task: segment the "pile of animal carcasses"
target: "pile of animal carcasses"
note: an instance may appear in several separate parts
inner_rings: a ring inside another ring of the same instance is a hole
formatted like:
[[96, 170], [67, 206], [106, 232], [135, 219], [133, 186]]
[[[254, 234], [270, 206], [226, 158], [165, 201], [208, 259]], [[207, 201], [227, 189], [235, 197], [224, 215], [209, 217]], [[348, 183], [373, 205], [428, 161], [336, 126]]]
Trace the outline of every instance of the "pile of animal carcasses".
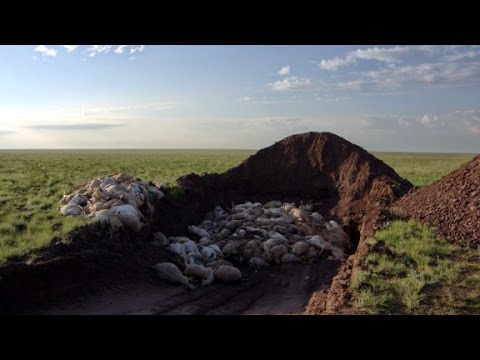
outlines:
[[124, 173], [119, 173], [95, 179], [88, 182], [73, 193], [68, 195], [64, 195], [60, 201], [61, 206], [60, 211], [64, 216], [79, 216], [109, 223], [113, 231], [119, 230], [125, 227], [136, 232], [140, 231], [144, 224], [142, 220], [148, 220], [153, 212], [155, 201], [162, 198], [165, 194], [161, 191], [166, 189], [165, 185], [161, 184], [157, 186], [150, 183], [146, 183], [138, 179]]
[[181, 268], [185, 267], [183, 274], [177, 266], [171, 263], [157, 264], [155, 268], [160, 277], [171, 282], [187, 286], [192, 279], [200, 279], [204, 285], [210, 284], [214, 279], [225, 282], [233, 282], [241, 279], [241, 273], [232, 264], [246, 264], [255, 270], [266, 269], [272, 264], [291, 263], [308, 263], [317, 262], [323, 259], [344, 259], [351, 244], [349, 236], [335, 220], [327, 221], [318, 213], [313, 211], [313, 204], [297, 206], [293, 203], [283, 203], [279, 201], [271, 201], [265, 204], [248, 202], [234, 206], [229, 212], [218, 206], [207, 214], [201, 224], [187, 227], [191, 237], [179, 236], [167, 237], [159, 232], [153, 234], [153, 240], [156, 246], [167, 248], [171, 253], [179, 258]]

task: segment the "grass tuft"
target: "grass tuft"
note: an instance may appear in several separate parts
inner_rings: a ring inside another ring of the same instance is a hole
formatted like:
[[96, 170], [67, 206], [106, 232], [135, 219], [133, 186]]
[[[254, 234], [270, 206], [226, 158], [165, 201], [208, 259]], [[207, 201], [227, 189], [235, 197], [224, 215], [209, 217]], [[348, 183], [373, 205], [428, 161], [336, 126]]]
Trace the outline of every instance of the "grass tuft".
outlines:
[[377, 232], [374, 238], [366, 240], [370, 246], [370, 252], [364, 260], [361, 269], [356, 269], [352, 276], [351, 285], [355, 307], [369, 314], [391, 313], [418, 314], [447, 314], [480, 313], [480, 255], [477, 249], [457, 247], [446, 240], [436, 235], [435, 229], [412, 221], [397, 221], [386, 224], [384, 228]]

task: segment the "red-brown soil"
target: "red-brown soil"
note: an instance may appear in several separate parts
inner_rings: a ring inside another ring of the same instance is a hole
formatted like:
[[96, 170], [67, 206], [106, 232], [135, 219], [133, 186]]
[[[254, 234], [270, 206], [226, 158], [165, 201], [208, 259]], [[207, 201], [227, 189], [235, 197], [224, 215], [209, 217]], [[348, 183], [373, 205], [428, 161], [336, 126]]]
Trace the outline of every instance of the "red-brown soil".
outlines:
[[334, 261], [308, 265], [275, 266], [266, 271], [254, 272], [241, 267], [245, 280], [234, 286], [214, 285], [206, 288], [190, 291], [168, 285], [156, 278], [151, 266], [158, 262], [172, 260], [166, 251], [153, 247], [148, 241], [152, 231], [163, 231], [167, 236], [186, 234], [187, 226], [201, 221], [205, 213], [218, 204], [228, 207], [234, 202], [275, 200], [317, 202], [316, 211], [342, 222], [354, 240], [360, 241], [357, 252], [362, 255], [366, 250], [365, 240], [383, 220], [382, 210], [413, 187], [409, 182], [401, 178], [388, 166], [361, 148], [332, 133], [310, 133], [291, 136], [258, 152], [238, 166], [222, 174], [190, 175], [181, 178], [177, 181], [184, 193], [180, 196], [168, 195], [157, 203], [152, 223], [139, 234], [124, 232], [109, 236], [106, 229], [96, 225], [87, 227], [71, 234], [66, 244], [55, 245], [42, 251], [39, 257], [31, 266], [19, 261], [0, 266], [0, 303], [4, 312], [53, 313], [190, 313], [198, 314], [229, 313], [342, 313], [347, 311], [345, 305], [348, 301], [348, 276], [356, 262], [353, 256], [342, 265]]
[[408, 194], [397, 202], [396, 206], [405, 210], [410, 217], [420, 222], [429, 224], [437, 228], [439, 233], [457, 244], [476, 246], [480, 244], [480, 155], [455, 171], [430, 185], [423, 187], [418, 190]]

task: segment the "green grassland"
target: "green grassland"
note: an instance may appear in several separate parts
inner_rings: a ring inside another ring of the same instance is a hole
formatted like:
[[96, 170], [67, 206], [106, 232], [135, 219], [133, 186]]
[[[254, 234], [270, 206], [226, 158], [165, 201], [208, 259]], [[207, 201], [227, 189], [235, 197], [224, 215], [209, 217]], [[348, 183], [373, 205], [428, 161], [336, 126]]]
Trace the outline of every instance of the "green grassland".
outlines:
[[448, 174], [459, 167], [460, 165], [473, 159], [474, 155], [470, 154], [414, 153], [404, 153], [374, 152], [373, 154], [393, 168], [401, 176], [409, 180], [414, 186], [422, 186], [427, 185], [435, 181]]
[[[0, 154], [0, 263], [20, 256], [51, 243], [52, 239], [60, 237], [82, 222], [80, 218], [63, 218], [58, 211], [58, 202], [64, 192], [69, 193], [92, 178], [119, 172], [126, 172], [147, 181], [164, 182], [173, 185], [178, 177], [192, 172], [199, 173], [219, 173], [239, 164], [256, 151], [246, 150], [73, 150], [13, 151], [2, 150]], [[390, 153], [376, 153], [376, 155], [417, 186], [425, 185], [445, 175], [463, 163], [471, 159], [472, 155]]]
[[70, 193], [77, 187], [91, 179], [113, 173], [126, 172], [147, 181], [168, 183], [173, 186], [178, 177], [191, 173], [216, 172], [220, 173], [239, 164], [253, 152], [237, 150], [116, 150], [52, 151], [0, 151], [0, 263], [20, 256], [51, 243], [52, 239], [62, 236], [84, 221], [77, 217], [62, 217], [58, 210], [58, 203], [64, 192]]
[[397, 220], [387, 224], [384, 228], [376, 233], [375, 238], [368, 239], [367, 242], [371, 248], [361, 267], [355, 270], [352, 276], [351, 287], [354, 297], [354, 304], [359, 310], [372, 314], [480, 314], [480, 249], [465, 248], [454, 245], [445, 239], [437, 236], [433, 228], [410, 221]]

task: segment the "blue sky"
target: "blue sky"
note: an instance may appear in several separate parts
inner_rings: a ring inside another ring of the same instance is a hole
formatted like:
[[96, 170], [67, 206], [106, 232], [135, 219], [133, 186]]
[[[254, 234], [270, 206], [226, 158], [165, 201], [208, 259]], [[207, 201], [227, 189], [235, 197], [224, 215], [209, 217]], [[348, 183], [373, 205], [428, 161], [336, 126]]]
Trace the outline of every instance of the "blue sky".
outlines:
[[33, 45], [29, 46], [0, 46], [0, 148], [243, 148], [256, 149], [267, 146], [289, 135], [307, 131], [328, 131], [333, 132], [369, 150], [400, 151], [480, 152], [480, 46], [397, 46], [393, 45], [347, 46], [247, 46]]

